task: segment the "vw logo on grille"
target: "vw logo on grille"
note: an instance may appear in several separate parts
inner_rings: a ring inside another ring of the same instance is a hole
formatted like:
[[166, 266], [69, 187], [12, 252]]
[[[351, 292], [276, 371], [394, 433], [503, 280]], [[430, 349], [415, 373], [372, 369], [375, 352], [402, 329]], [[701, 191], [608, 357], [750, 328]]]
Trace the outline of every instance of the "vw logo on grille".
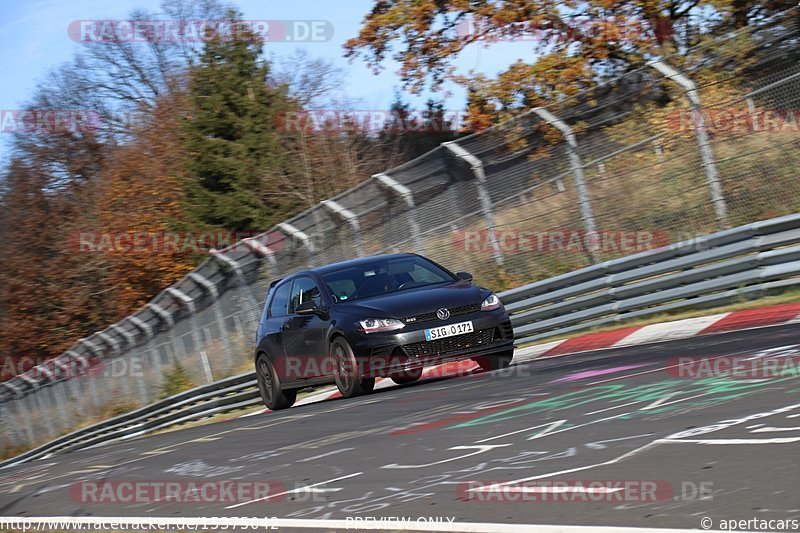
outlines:
[[437, 310], [436, 314], [439, 319], [444, 320], [450, 317], [450, 313], [448, 309], [444, 308], [441, 308]]

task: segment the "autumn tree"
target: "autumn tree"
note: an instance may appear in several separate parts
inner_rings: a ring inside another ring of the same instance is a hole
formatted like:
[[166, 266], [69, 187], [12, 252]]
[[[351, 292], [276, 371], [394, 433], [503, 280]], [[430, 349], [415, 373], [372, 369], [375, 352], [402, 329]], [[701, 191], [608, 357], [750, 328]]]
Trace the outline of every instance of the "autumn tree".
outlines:
[[[399, 74], [405, 85], [418, 92], [426, 85], [436, 88], [446, 80], [454, 80], [469, 90], [470, 117], [476, 127], [505, 117], [504, 112], [535, 106], [575, 94], [644, 64], [648, 59], [688, 49], [710, 35], [748, 24], [780, 9], [790, 7], [789, 2], [757, 2], [750, 0], [629, 0], [625, 1], [589, 0], [578, 1], [534, 0], [376, 0], [365, 18], [359, 35], [346, 43], [346, 56], [364, 58], [377, 72], [388, 55], [401, 63]], [[453, 62], [467, 46], [496, 42], [502, 40], [523, 40], [531, 45], [529, 55], [519, 59], [494, 79], [472, 72], [456, 72]]]

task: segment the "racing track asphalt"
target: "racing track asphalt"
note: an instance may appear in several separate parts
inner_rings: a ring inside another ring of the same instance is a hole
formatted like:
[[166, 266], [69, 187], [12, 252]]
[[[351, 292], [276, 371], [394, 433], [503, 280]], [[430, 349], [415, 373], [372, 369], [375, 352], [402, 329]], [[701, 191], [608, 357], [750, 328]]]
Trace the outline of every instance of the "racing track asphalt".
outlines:
[[[680, 378], [669, 368], [678, 356], [765, 355], [780, 357], [800, 354], [800, 323], [693, 338], [677, 341], [536, 360], [501, 372], [479, 373], [383, 390], [366, 397], [335, 400], [151, 436], [53, 457], [0, 470], [0, 516], [237, 516], [330, 519], [377, 517], [430, 517], [460, 521], [691, 528], [699, 527], [701, 518], [722, 519], [800, 519], [797, 489], [800, 398], [797, 376], [756, 380], [722, 377]], [[270, 482], [271, 498], [259, 502], [244, 496], [232, 501], [169, 502], [146, 497], [128, 504], [84, 501], [81, 482], [164, 481]], [[533, 486], [553, 481], [586, 486], [591, 482], [613, 488], [555, 494]], [[636, 487], [657, 487], [656, 494], [636, 495]], [[632, 490], [622, 491], [610, 481], [625, 481]]]

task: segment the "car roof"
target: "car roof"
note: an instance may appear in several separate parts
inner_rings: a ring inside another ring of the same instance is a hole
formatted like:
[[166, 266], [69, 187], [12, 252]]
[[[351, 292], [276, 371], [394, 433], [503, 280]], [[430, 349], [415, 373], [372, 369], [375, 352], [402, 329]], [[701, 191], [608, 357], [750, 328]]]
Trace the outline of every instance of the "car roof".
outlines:
[[306, 270], [295, 274], [296, 275], [312, 272], [321, 275], [335, 271], [369, 264], [378, 260], [383, 260], [395, 258], [409, 258], [418, 257], [417, 254], [407, 253], [398, 253], [396, 254], [382, 254], [334, 263]]

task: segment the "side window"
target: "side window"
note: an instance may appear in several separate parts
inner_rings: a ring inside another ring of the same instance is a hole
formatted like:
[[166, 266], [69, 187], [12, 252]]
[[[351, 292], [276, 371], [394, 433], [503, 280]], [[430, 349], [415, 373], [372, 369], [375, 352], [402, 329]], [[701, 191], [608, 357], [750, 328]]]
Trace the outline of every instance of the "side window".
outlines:
[[295, 279], [292, 289], [289, 305], [289, 314], [293, 313], [298, 306], [306, 301], [313, 300], [317, 306], [321, 306], [322, 304], [320, 291], [312, 279], [308, 277], [300, 277]]
[[282, 316], [287, 315], [287, 309], [289, 301], [289, 297], [292, 284], [291, 282], [286, 282], [276, 288], [275, 294], [270, 305], [269, 312], [269, 317]]

